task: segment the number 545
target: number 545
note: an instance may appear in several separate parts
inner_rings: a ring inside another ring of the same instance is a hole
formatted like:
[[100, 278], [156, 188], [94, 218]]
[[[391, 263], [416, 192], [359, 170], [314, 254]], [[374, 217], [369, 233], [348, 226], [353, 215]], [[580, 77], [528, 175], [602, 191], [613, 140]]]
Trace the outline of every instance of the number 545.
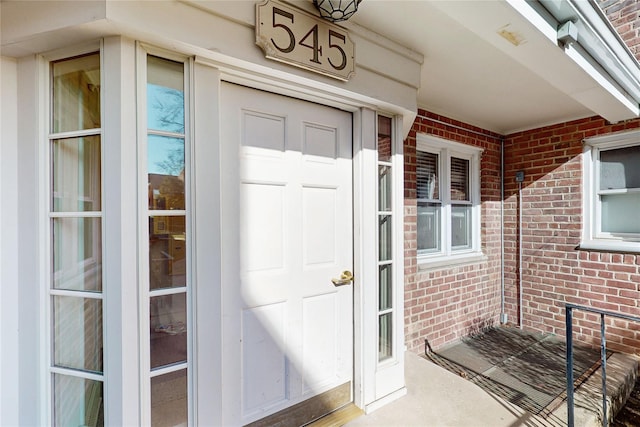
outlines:
[[[292, 53], [299, 46], [310, 49], [310, 55], [308, 59], [310, 62], [321, 65], [322, 63], [321, 59], [323, 55], [323, 44], [319, 41], [320, 33], [318, 24], [313, 25], [308, 32], [297, 41], [294, 32], [294, 14], [274, 6], [272, 10], [272, 26], [285, 34], [289, 43], [278, 43], [271, 37], [271, 42], [276, 49], [285, 54]], [[348, 63], [346, 51], [342, 47], [346, 45], [346, 36], [329, 28], [327, 38], [327, 48], [336, 50], [340, 59], [334, 63], [328, 56], [327, 61], [332, 68], [337, 71], [344, 70]]]

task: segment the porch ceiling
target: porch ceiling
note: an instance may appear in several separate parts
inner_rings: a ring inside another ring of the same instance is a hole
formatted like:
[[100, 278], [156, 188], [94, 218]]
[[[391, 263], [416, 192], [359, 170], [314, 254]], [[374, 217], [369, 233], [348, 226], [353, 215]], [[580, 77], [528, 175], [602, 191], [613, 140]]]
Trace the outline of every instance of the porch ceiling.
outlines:
[[[548, 15], [546, 21], [535, 13], [525, 17], [516, 2], [510, 0], [464, 1], [430, 1], [366, 0], [361, 3], [358, 11], [350, 21], [373, 30], [423, 55], [424, 59], [418, 96], [418, 107], [502, 134], [507, 134], [546, 125], [599, 114], [611, 120], [634, 117], [633, 111], [627, 113], [620, 100], [603, 88], [602, 83], [587, 74], [556, 42], [555, 23]], [[639, 103], [631, 99], [631, 110]]]

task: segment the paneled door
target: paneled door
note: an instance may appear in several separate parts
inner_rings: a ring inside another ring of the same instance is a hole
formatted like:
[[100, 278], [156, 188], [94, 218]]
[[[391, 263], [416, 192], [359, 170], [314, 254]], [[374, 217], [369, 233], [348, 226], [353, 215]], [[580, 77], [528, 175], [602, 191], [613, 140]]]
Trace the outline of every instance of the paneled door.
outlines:
[[352, 401], [353, 347], [353, 286], [347, 278], [336, 286], [332, 281], [353, 267], [352, 148], [352, 115], [348, 112], [224, 82], [221, 89], [222, 252], [223, 374], [223, 422], [230, 425], [247, 424], [274, 424], [278, 418], [299, 425]]

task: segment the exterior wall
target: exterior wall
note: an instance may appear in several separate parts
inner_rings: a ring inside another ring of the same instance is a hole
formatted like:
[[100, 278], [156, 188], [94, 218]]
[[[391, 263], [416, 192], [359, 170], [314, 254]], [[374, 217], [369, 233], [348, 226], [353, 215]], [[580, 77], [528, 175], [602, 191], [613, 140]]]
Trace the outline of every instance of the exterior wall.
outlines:
[[[405, 297], [406, 344], [410, 351], [423, 352], [425, 339], [436, 349], [481, 329], [498, 323], [501, 303], [500, 286], [500, 142], [497, 135], [420, 109], [419, 114], [405, 143]], [[504, 262], [505, 286], [505, 310], [510, 324], [518, 326], [520, 318], [520, 267], [522, 278], [522, 322], [525, 329], [565, 336], [565, 303], [573, 303], [637, 316], [640, 312], [640, 254], [618, 253], [579, 250], [582, 225], [582, 140], [586, 137], [640, 128], [640, 119], [610, 125], [601, 117], [592, 117], [505, 136]], [[481, 161], [482, 249], [487, 259], [483, 262], [430, 270], [419, 266], [416, 255], [416, 135], [420, 131], [485, 149]], [[609, 318], [607, 326], [608, 344], [612, 349], [629, 353], [640, 353], [640, 325]], [[578, 312], [574, 314], [574, 338], [595, 345], [599, 345], [599, 317]], [[522, 188], [522, 211], [520, 211], [519, 186], [515, 179], [517, 170], [526, 173]], [[522, 257], [520, 261], [520, 220], [522, 220]], [[434, 123], [431, 118], [451, 125]]]
[[[518, 234], [519, 215], [522, 216], [522, 275], [523, 325], [527, 329], [565, 335], [565, 303], [573, 303], [638, 316], [640, 312], [640, 254], [611, 253], [579, 250], [582, 222], [581, 156], [584, 138], [613, 132], [640, 128], [640, 119], [612, 125], [597, 117], [592, 117], [506, 136], [505, 167], [505, 252], [506, 304], [509, 317], [514, 323], [518, 318]], [[617, 320], [608, 322], [608, 346], [629, 353], [640, 353], [640, 325]], [[574, 338], [595, 344], [599, 343], [599, 316], [586, 316], [578, 311], [574, 321]], [[525, 180], [522, 185], [522, 212], [519, 211], [518, 188], [514, 175], [519, 170], [525, 171]]]
[[599, 5], [618, 32], [636, 58], [640, 61], [640, 3], [636, 0], [598, 0]]
[[[500, 252], [500, 136], [423, 110], [418, 110], [418, 116], [404, 144], [405, 165], [405, 336], [408, 351], [423, 352], [426, 338], [433, 349], [497, 323], [500, 315]], [[450, 267], [426, 268], [420, 266], [417, 260], [416, 133], [426, 133], [450, 140], [484, 148], [481, 159], [482, 249], [486, 259], [479, 262], [458, 265]], [[451, 125], [436, 123], [429, 119], [445, 122]]]

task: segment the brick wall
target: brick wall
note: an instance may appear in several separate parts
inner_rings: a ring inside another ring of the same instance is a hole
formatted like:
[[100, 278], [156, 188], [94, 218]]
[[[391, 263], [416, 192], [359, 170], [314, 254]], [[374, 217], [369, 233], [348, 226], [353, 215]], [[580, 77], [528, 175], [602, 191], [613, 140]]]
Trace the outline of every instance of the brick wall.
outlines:
[[[419, 109], [417, 118], [405, 144], [405, 305], [406, 343], [410, 351], [423, 352], [425, 339], [436, 349], [500, 321], [500, 141], [498, 135]], [[582, 139], [595, 135], [640, 128], [640, 119], [613, 125], [598, 117], [592, 117], [505, 136], [505, 176], [504, 229], [505, 303], [509, 323], [517, 325], [520, 317], [519, 305], [522, 288], [522, 317], [524, 329], [565, 335], [564, 303], [569, 302], [640, 316], [640, 255], [579, 250], [582, 221], [581, 165]], [[419, 267], [416, 254], [416, 135], [419, 131], [485, 149], [481, 158], [482, 246], [487, 261], [431, 270]], [[630, 353], [640, 353], [640, 325], [610, 318], [607, 326], [609, 345], [614, 349]], [[577, 311], [574, 322], [575, 338], [596, 345], [599, 341], [599, 317]], [[515, 178], [517, 170], [526, 173], [521, 192]], [[519, 252], [520, 220], [522, 220], [522, 260]], [[519, 286], [519, 260], [522, 268], [522, 287]]]
[[[522, 215], [522, 276], [523, 324], [526, 329], [550, 332], [564, 336], [565, 326], [564, 303], [568, 302], [640, 316], [640, 255], [585, 251], [576, 249], [580, 242], [582, 221], [581, 158], [583, 138], [617, 131], [640, 128], [640, 119], [613, 125], [607, 124], [602, 118], [593, 117], [506, 136], [505, 167], [505, 237], [506, 242], [505, 270], [507, 307], [510, 319], [515, 322], [518, 317], [518, 223]], [[612, 347], [623, 351], [640, 353], [640, 326], [612, 319], [608, 332]], [[574, 323], [577, 338], [593, 343], [599, 342], [599, 318], [578, 313]], [[522, 186], [522, 210], [519, 209], [518, 185], [515, 181], [515, 173], [520, 170], [525, 171], [525, 180]]]
[[[499, 321], [500, 305], [500, 143], [498, 135], [440, 116], [419, 110], [417, 119], [405, 143], [405, 303], [406, 343], [410, 351], [423, 352], [426, 338], [434, 349]], [[481, 160], [482, 238], [482, 246], [486, 261], [452, 267], [426, 270], [417, 265], [417, 255], [416, 153], [416, 136], [417, 132], [430, 134], [450, 140], [484, 148]], [[448, 123], [439, 124], [431, 119]]]
[[620, 35], [629, 47], [631, 51], [640, 62], [640, 1], [636, 0], [598, 0], [598, 3]]
[[[425, 339], [436, 349], [499, 321], [500, 307], [500, 135], [418, 109], [418, 115], [405, 144], [405, 301], [406, 344], [410, 351], [423, 352]], [[564, 303], [569, 302], [640, 316], [640, 254], [625, 254], [578, 250], [582, 227], [581, 162], [582, 140], [586, 137], [640, 127], [640, 119], [612, 125], [597, 116], [505, 136], [505, 143], [504, 259], [505, 289], [505, 305], [509, 323], [517, 324], [521, 315], [525, 329], [565, 335]], [[487, 261], [454, 267], [427, 270], [417, 264], [416, 155], [416, 136], [418, 132], [431, 134], [447, 139], [484, 148], [481, 162], [482, 246]], [[599, 4], [635, 55], [640, 61], [640, 0], [600, 0]], [[613, 349], [640, 354], [640, 325], [618, 320], [608, 320], [608, 340]], [[574, 321], [575, 338], [594, 344], [599, 342], [599, 317], [577, 312]], [[522, 210], [520, 210], [519, 188], [515, 180], [515, 171], [525, 171], [525, 180], [522, 184]], [[519, 252], [520, 220], [522, 220], [522, 261]], [[520, 297], [523, 303], [522, 314], [519, 309]], [[521, 262], [522, 287], [519, 286]]]

